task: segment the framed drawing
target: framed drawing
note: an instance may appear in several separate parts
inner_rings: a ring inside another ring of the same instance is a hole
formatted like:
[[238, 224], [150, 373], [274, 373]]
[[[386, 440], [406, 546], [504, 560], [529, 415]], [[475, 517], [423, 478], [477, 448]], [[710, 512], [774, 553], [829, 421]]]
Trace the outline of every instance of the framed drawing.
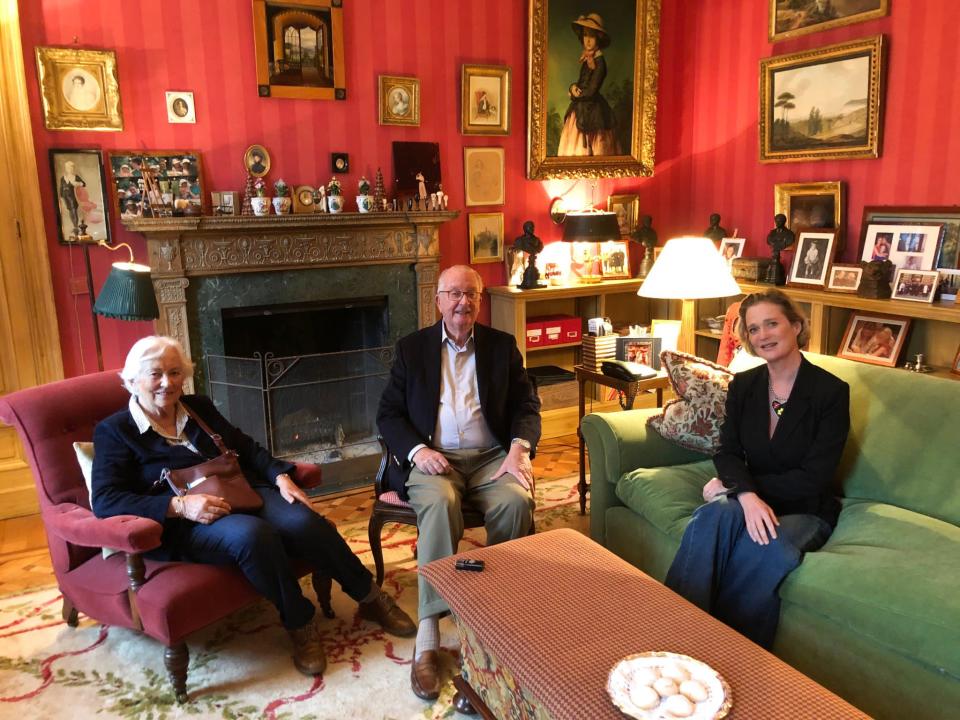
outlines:
[[201, 160], [198, 150], [119, 150], [107, 153], [110, 175], [109, 189], [113, 196], [114, 211], [122, 218], [170, 216], [194, 216], [203, 214], [203, 177]]
[[166, 91], [165, 97], [168, 123], [175, 124], [196, 124], [196, 118], [193, 92]]
[[528, 178], [650, 176], [654, 168], [660, 12], [660, 0], [594, 0], [585, 15], [582, 3], [571, 0], [529, 0], [528, 81]]
[[655, 370], [660, 370], [660, 355], [661, 337], [630, 337], [616, 337], [616, 359], [640, 363], [651, 367]]
[[468, 217], [468, 227], [470, 243], [470, 263], [477, 263], [498, 262], [504, 260], [503, 245], [503, 213], [471, 213]]
[[35, 50], [45, 127], [51, 130], [123, 131], [123, 120], [117, 72], [116, 55], [112, 50], [85, 50], [69, 47], [50, 47], [38, 46]]
[[386, 125], [420, 126], [420, 81], [417, 77], [381, 75], [378, 78], [378, 92], [379, 124]]
[[836, 0], [832, 2], [820, 0], [769, 0], [769, 41], [776, 42], [807, 34], [866, 21], [885, 16], [889, 11], [889, 0]]
[[843, 203], [843, 181], [810, 183], [779, 183], [774, 186], [774, 200], [775, 214], [784, 214], [787, 219], [787, 227], [795, 230], [799, 228], [831, 228], [842, 229], [845, 225], [842, 211]]
[[844, 264], [836, 263], [831, 265], [829, 270], [825, 289], [829, 291], [844, 293], [856, 293], [862, 278], [863, 267], [858, 264]]
[[504, 180], [505, 152], [503, 148], [491, 147], [464, 147], [464, 156], [465, 206], [476, 206], [503, 205], [505, 200]]
[[602, 271], [603, 279], [626, 279], [630, 278], [628, 241], [607, 241], [599, 244], [599, 249]]
[[759, 130], [761, 163], [879, 157], [882, 123], [882, 87], [886, 49], [883, 35], [761, 60]]
[[849, 359], [890, 367], [896, 367], [898, 358], [905, 344], [906, 337], [911, 323], [910, 319], [882, 315], [853, 312], [850, 316], [837, 356]]
[[49, 149], [49, 158], [58, 231], [58, 241], [62, 244], [74, 244], [81, 242], [111, 242], [110, 224], [106, 208], [106, 183], [101, 153], [95, 149]]
[[341, 0], [252, 0], [255, 62], [258, 96], [297, 99], [346, 100], [346, 92], [343, 32], [343, 12]]
[[621, 236], [627, 236], [634, 232], [637, 228], [639, 209], [639, 196], [635, 194], [624, 194], [620, 195], [608, 195], [607, 210], [616, 214]]
[[932, 303], [936, 292], [939, 276], [937, 270], [923, 271], [917, 271], [900, 269], [895, 276], [892, 295], [892, 299]]
[[799, 233], [788, 278], [788, 284], [812, 287], [823, 287], [826, 281], [827, 271], [836, 251], [836, 245], [837, 229], [827, 231], [803, 231]]
[[935, 223], [943, 226], [942, 239], [935, 263], [936, 268], [950, 269], [960, 267], [960, 206], [866, 206], [863, 210], [860, 240], [862, 248], [865, 243], [868, 226], [872, 223], [912, 224], [917, 223]]
[[244, 154], [243, 161], [244, 167], [247, 172], [254, 177], [263, 177], [269, 172], [271, 165], [270, 155], [264, 146], [258, 144], [254, 144], [247, 148]]
[[899, 268], [911, 270], [932, 270], [939, 247], [943, 226], [939, 224], [869, 224], [866, 231], [865, 240], [861, 253], [861, 260], [865, 262], [888, 259]]
[[510, 68], [506, 66], [486, 65], [471, 65], [463, 64], [462, 68], [461, 89], [461, 133], [467, 135], [508, 135], [510, 130]]

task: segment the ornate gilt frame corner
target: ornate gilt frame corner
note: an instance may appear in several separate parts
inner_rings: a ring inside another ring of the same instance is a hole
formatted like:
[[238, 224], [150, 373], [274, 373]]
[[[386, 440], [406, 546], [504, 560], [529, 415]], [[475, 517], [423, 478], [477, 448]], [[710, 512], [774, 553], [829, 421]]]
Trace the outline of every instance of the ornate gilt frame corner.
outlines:
[[[50, 130], [123, 131], [123, 119], [118, 80], [116, 54], [113, 50], [94, 50], [71, 47], [37, 46], [35, 52], [45, 127]], [[103, 110], [80, 111], [70, 107], [61, 90], [60, 85], [64, 72], [71, 68], [80, 68], [96, 78], [103, 92]]]
[[527, 179], [653, 176], [655, 154], [661, 0], [636, 0], [636, 30], [637, 46], [634, 53], [634, 97], [630, 154], [616, 156], [582, 157], [546, 157], [546, 98], [547, 32], [546, 23], [549, 0], [529, 0], [528, 33], [528, 68]]
[[[421, 114], [420, 79], [414, 76], [378, 75], [378, 121], [380, 125], [415, 126], [420, 126]], [[407, 92], [410, 98], [410, 113], [406, 115], [395, 114], [388, 105], [388, 96], [393, 88], [399, 88]]]

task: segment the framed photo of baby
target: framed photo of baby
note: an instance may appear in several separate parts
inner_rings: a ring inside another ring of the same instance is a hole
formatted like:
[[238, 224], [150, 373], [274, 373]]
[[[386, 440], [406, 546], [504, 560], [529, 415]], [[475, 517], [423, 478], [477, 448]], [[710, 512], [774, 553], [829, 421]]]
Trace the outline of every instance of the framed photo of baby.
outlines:
[[852, 312], [839, 349], [838, 356], [867, 363], [892, 367], [897, 367], [897, 361], [904, 346], [911, 322], [910, 318], [904, 318], [873, 314], [864, 314]]
[[528, 84], [528, 178], [649, 176], [653, 173], [657, 92], [660, 0], [529, 0]]

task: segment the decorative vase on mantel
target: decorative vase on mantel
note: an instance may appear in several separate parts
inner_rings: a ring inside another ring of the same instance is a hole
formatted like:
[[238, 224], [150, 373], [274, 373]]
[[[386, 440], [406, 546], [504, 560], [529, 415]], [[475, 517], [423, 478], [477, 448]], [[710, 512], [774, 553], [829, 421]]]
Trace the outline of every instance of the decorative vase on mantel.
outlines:
[[374, 198], [369, 195], [370, 183], [365, 177], [362, 176], [358, 184], [359, 194], [356, 198], [357, 207], [360, 213], [368, 213], [372, 211], [374, 207]]
[[327, 185], [327, 198], [328, 208], [330, 213], [338, 213], [342, 212], [344, 205], [344, 199], [341, 193], [341, 186], [339, 181], [334, 177]]
[[292, 200], [289, 194], [289, 188], [283, 179], [279, 179], [274, 183], [275, 195], [272, 201], [275, 211], [277, 215], [283, 215], [289, 213], [291, 209]]
[[255, 196], [250, 199], [251, 206], [254, 215], [260, 217], [267, 216], [270, 214], [271, 198], [264, 196]]

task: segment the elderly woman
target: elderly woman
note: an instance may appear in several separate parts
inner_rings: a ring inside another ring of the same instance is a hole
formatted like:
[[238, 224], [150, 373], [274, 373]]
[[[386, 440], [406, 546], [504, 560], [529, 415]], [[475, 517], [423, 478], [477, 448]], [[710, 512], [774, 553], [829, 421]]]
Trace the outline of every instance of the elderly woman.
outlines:
[[839, 506], [831, 488], [849, 430], [849, 388], [846, 383], [808, 361], [800, 352], [810, 338], [807, 320], [786, 294], [773, 289], [748, 296], [740, 305], [738, 333], [745, 349], [767, 363], [735, 375], [729, 386], [719, 448], [712, 459], [718, 475], [705, 484], [702, 494], [706, 504], [697, 509], [685, 530], [679, 550], [667, 574], [666, 585], [764, 647], [772, 645], [779, 618], [779, 583], [800, 564], [804, 553], [820, 548], [828, 539], [837, 521]]
[[[295, 465], [277, 459], [221, 416], [207, 397], [182, 395], [183, 383], [194, 371], [180, 344], [172, 338], [151, 335], [133, 344], [120, 376], [132, 395], [127, 407], [99, 423], [94, 432], [95, 455], [92, 483], [92, 507], [98, 517], [130, 514], [152, 519], [164, 525], [161, 546], [147, 555], [157, 559], [221, 564], [235, 562], [252, 585], [278, 609], [282, 623], [293, 640], [295, 666], [306, 675], [319, 675], [325, 670], [326, 660], [316, 624], [314, 606], [303, 594], [291, 561], [305, 560], [313, 569], [336, 579], [346, 593], [360, 604], [360, 616], [378, 623], [389, 633], [407, 637], [417, 632], [413, 622], [378, 586], [332, 524], [314, 512], [305, 494], [290, 477]], [[262, 509], [249, 513], [234, 512], [223, 498], [208, 494], [175, 495], [166, 483], [157, 483], [164, 469], [176, 470], [197, 465], [220, 454], [215, 443], [193, 416], [202, 419], [237, 456], [244, 475], [263, 502]]]

